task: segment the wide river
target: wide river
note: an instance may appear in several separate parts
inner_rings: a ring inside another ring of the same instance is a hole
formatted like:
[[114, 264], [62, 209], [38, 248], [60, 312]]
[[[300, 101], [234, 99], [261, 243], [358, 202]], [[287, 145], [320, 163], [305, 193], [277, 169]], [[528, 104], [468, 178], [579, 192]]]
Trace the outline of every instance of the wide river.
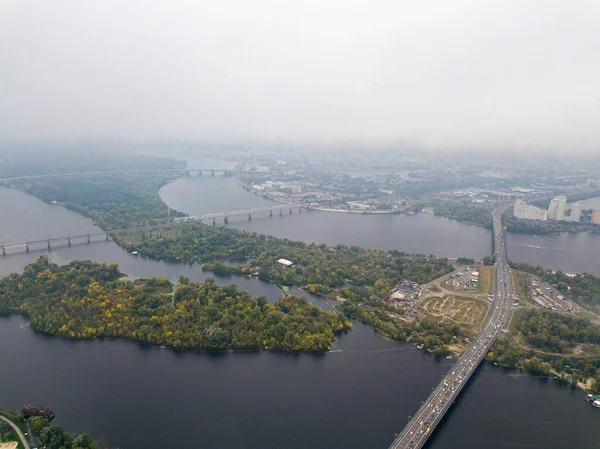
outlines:
[[[56, 422], [75, 432], [85, 431], [123, 449], [206, 448], [274, 448], [298, 449], [386, 448], [450, 366], [452, 360], [436, 360], [406, 343], [387, 341], [367, 327], [356, 322], [351, 332], [339, 337], [332, 352], [320, 355], [296, 355], [266, 352], [186, 353], [144, 347], [124, 341], [104, 340], [77, 342], [44, 336], [31, 331], [22, 317], [1, 317], [0, 324], [0, 407], [16, 409], [28, 401], [45, 405], [57, 412]], [[549, 380], [484, 364], [478, 371], [432, 439], [429, 448], [596, 448], [600, 439], [600, 412], [582, 400], [583, 394]], [[489, 253], [491, 237], [487, 231], [428, 215], [377, 217], [305, 212], [289, 216], [237, 221], [231, 225], [282, 236], [332, 244], [343, 243], [452, 256], [480, 257]], [[0, 239], [6, 242], [99, 231], [87, 219], [60, 207], [50, 206], [20, 192], [0, 187]], [[231, 178], [207, 177], [182, 179], [163, 188], [162, 197], [174, 207], [192, 214], [245, 208], [265, 204], [265, 200], [240, 190]], [[133, 276], [164, 275], [174, 280], [182, 274], [199, 281], [207, 276], [199, 267], [153, 261], [129, 255], [110, 241], [52, 249], [50, 257], [60, 263], [80, 258], [120, 264], [121, 270]], [[218, 277], [217, 282], [230, 283], [274, 301], [280, 294], [272, 285], [255, 280]], [[0, 275], [18, 271], [47, 250], [0, 257]], [[316, 298], [308, 298], [327, 307], [328, 303]]]

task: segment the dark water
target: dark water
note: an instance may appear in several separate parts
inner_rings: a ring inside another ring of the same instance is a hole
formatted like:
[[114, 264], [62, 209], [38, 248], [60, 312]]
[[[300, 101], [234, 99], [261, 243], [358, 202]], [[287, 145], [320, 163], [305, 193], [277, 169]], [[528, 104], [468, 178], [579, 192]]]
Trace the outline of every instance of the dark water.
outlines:
[[[125, 449], [202, 448], [386, 448], [449, 366], [452, 360], [437, 361], [407, 344], [385, 340], [369, 328], [356, 322], [353, 330], [339, 338], [332, 353], [321, 355], [294, 355], [268, 352], [211, 354], [199, 352], [178, 353], [170, 350], [146, 348], [128, 342], [111, 340], [76, 342], [33, 333], [21, 317], [0, 317], [0, 406], [15, 409], [30, 401], [51, 407], [57, 414], [56, 422], [75, 432], [87, 431]], [[583, 393], [563, 388], [556, 383], [484, 365], [458, 400], [429, 448], [577, 447], [584, 448], [600, 447], [600, 412], [582, 400]], [[94, 231], [93, 224], [76, 214], [8, 189], [0, 189], [0, 207], [9, 213], [0, 215], [0, 239], [11, 241]], [[50, 254], [53, 260], [89, 259], [120, 264], [122, 271], [135, 276], [165, 275], [173, 280], [183, 274], [199, 280], [206, 276], [198, 267], [150, 261], [126, 253], [111, 242], [54, 249]], [[243, 278], [218, 279], [276, 300], [280, 292], [268, 284]], [[0, 257], [0, 273], [18, 271], [43, 252]], [[313, 301], [328, 307], [331, 302], [312, 297]], [[294, 223], [295, 217], [278, 219], [279, 223]]]

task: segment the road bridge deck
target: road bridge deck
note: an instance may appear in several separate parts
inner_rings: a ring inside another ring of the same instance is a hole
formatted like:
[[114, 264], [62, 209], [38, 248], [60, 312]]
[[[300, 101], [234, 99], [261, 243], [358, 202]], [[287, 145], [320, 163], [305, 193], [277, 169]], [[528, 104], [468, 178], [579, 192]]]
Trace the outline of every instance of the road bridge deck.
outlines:
[[493, 211], [493, 227], [496, 261], [494, 269], [496, 279], [494, 297], [478, 336], [468, 347], [441, 382], [434, 390], [391, 445], [389, 449], [417, 449], [422, 448], [474, 372], [477, 367], [495, 341], [498, 335], [508, 322], [513, 301], [512, 283], [510, 279], [506, 249], [505, 237], [501, 221], [501, 217], [505, 209], [500, 207]]

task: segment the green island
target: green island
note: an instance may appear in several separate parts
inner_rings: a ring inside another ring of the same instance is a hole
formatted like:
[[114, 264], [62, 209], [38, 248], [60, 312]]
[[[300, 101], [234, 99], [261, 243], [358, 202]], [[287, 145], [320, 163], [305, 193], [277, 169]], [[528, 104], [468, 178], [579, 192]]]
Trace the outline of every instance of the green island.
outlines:
[[288, 296], [271, 305], [262, 297], [251, 298], [247, 293], [236, 290], [235, 286], [217, 286], [212, 278], [203, 283], [191, 283], [183, 277], [174, 290], [171, 282], [165, 278], [142, 279], [134, 281], [122, 280], [117, 266], [78, 261], [62, 266], [50, 263], [44, 256], [25, 268], [22, 274], [14, 274], [0, 281], [0, 313], [18, 313], [29, 317], [32, 329], [49, 334], [80, 339], [99, 337], [123, 338], [143, 343], [168, 346], [180, 349], [249, 349], [270, 348], [291, 351], [325, 351], [330, 349], [335, 334], [351, 328], [351, 324], [335, 312], [327, 312], [301, 298]]
[[[32, 435], [27, 438], [36, 440], [46, 449], [100, 449], [100, 445], [96, 442], [87, 434], [71, 435], [63, 428], [59, 426], [51, 425], [49, 420], [40, 416], [34, 416], [28, 419]], [[20, 437], [14, 429], [4, 420], [0, 420], [0, 441], [5, 442], [18, 442], [17, 449], [23, 449], [23, 445]], [[8, 419], [18, 427], [23, 435], [27, 435], [28, 431], [24, 414], [20, 411], [14, 412], [0, 409], [0, 415]]]

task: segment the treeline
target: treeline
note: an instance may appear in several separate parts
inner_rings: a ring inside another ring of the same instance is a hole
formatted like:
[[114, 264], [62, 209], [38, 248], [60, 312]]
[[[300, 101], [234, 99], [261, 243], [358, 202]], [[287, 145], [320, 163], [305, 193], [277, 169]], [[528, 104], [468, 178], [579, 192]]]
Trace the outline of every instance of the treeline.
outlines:
[[436, 201], [433, 205], [434, 215], [442, 216], [462, 222], [477, 224], [483, 226], [488, 229], [492, 229], [493, 225], [491, 211], [491, 207], [478, 203], [474, 203], [466, 201], [454, 202], [449, 202]]
[[[404, 252], [369, 249], [352, 246], [339, 245], [332, 247], [295, 241], [228, 228], [218, 228], [196, 223], [186, 223], [172, 230], [132, 238], [123, 242], [127, 250], [135, 250], [149, 258], [191, 263], [204, 261], [204, 268], [218, 273], [241, 274], [255, 273], [259, 278], [281, 284], [295, 285], [320, 284], [335, 288], [345, 283], [372, 287], [379, 281], [388, 291], [400, 281], [407, 279], [424, 284], [453, 270], [452, 265], [445, 259], [422, 255], [409, 255]], [[278, 267], [277, 261], [281, 258], [289, 259], [295, 265], [289, 268]], [[247, 263], [227, 266], [221, 263], [228, 260], [251, 260]]]
[[156, 278], [132, 282], [123, 280], [117, 266], [85, 262], [75, 262], [62, 266], [50, 263], [45, 256], [25, 268], [23, 274], [13, 274], [0, 281], [0, 313], [22, 313], [30, 318], [32, 328], [49, 334], [73, 338], [111, 337], [128, 339], [139, 342], [185, 349], [249, 349], [272, 348], [290, 351], [325, 351], [330, 349], [335, 334], [350, 328], [350, 323], [334, 312], [326, 312], [302, 298], [287, 297], [269, 305], [264, 297], [253, 298], [232, 286], [218, 286], [212, 278], [203, 283], [190, 283], [187, 278], [181, 278], [176, 290], [166, 278]]
[[[42, 417], [33, 416], [29, 420], [31, 431], [39, 440], [45, 449], [99, 449], [100, 445], [96, 442], [87, 434], [73, 435], [69, 434], [65, 429], [59, 426], [52, 426], [48, 420]], [[1, 414], [12, 421], [26, 434], [27, 430], [23, 413], [20, 411], [16, 412], [12, 412], [1, 410]], [[16, 432], [11, 440], [20, 442]], [[1, 425], [5, 421], [0, 421]]]
[[568, 297], [579, 303], [593, 305], [600, 305], [600, 277], [595, 276], [588, 273], [583, 273], [572, 276], [566, 274], [561, 271], [554, 271], [526, 263], [511, 263], [511, 267], [517, 270], [524, 271], [536, 275], [546, 282], [554, 286], [563, 294]]
[[41, 199], [49, 204], [55, 201], [90, 218], [105, 230], [119, 230], [153, 225], [157, 224], [157, 220], [165, 220], [171, 217], [183, 215], [174, 211], [170, 212], [157, 193], [162, 185], [180, 176], [175, 173], [167, 172], [159, 173], [134, 173], [83, 175], [60, 178], [29, 179], [13, 182], [13, 186]]
[[586, 320], [555, 312], [537, 309], [523, 311], [515, 325], [516, 335], [502, 338], [494, 345], [488, 355], [488, 359], [513, 367], [521, 367], [536, 374], [547, 375], [554, 374], [565, 381], [575, 386], [579, 383], [585, 384], [590, 378], [594, 379], [591, 389], [598, 392], [600, 385], [600, 355], [597, 347], [590, 347], [583, 356], [574, 356], [572, 353], [575, 345], [597, 345], [600, 341], [600, 327]]
[[543, 221], [519, 219], [507, 213], [503, 217], [503, 222], [508, 232], [515, 233], [542, 235], [566, 232], [578, 232], [590, 230], [597, 230], [596, 226], [589, 223], [561, 221]]

